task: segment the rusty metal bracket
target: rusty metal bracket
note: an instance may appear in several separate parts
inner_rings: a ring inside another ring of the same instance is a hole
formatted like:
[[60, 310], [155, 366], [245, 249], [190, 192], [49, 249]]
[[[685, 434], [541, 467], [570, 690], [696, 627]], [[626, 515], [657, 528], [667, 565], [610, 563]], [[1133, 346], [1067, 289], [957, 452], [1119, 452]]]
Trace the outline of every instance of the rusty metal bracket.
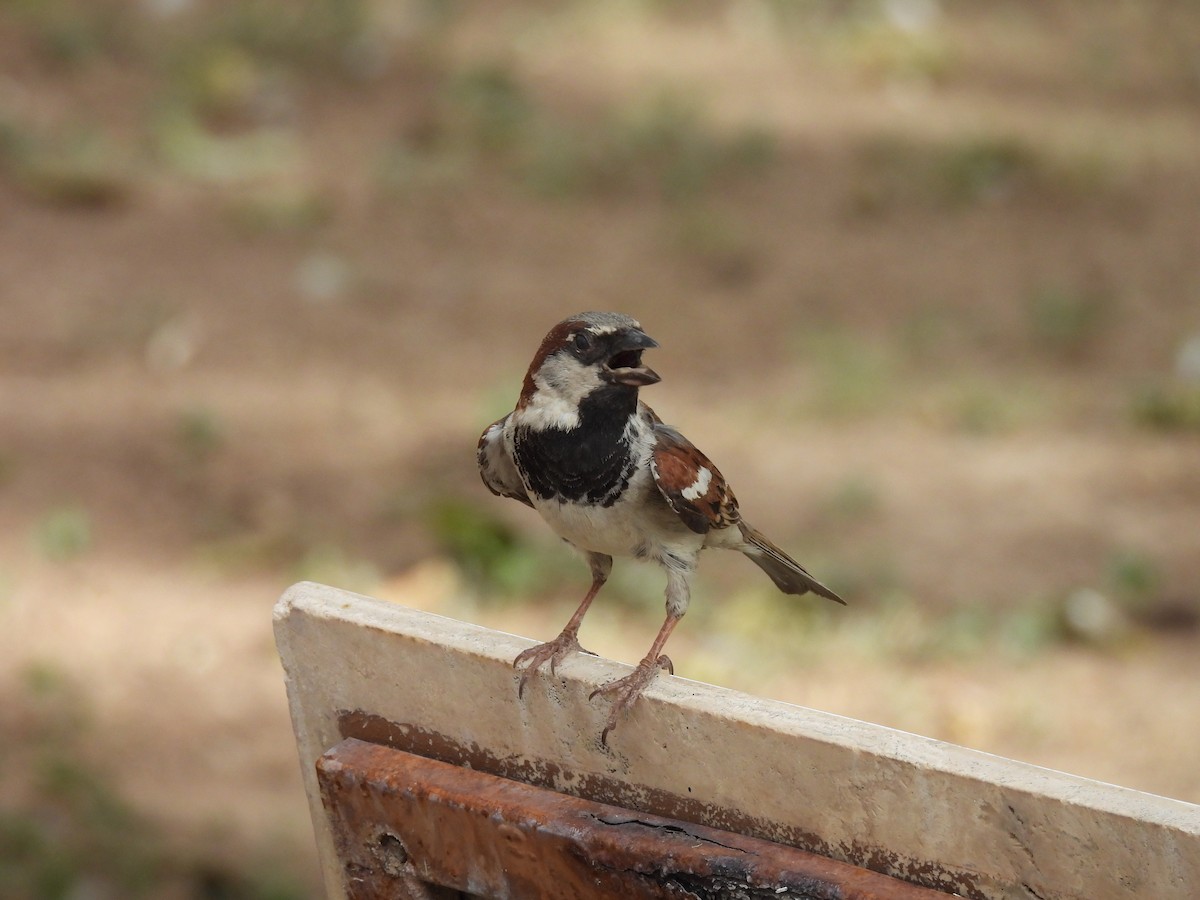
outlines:
[[317, 761], [318, 779], [342, 864], [347, 895], [353, 900], [458, 896], [443, 889], [495, 900], [675, 900], [787, 900], [933, 900], [947, 895], [781, 844], [582, 799], [354, 739], [344, 740]]

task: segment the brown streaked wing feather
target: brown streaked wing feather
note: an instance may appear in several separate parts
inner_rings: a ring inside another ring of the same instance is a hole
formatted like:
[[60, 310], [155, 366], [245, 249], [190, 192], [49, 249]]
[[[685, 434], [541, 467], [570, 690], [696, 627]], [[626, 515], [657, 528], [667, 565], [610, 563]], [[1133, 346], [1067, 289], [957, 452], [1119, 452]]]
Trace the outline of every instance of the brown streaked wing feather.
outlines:
[[488, 426], [481, 435], [477, 448], [477, 460], [483, 483], [496, 495], [514, 499], [533, 507], [519, 474], [504, 444], [503, 433], [507, 415]]
[[713, 529], [726, 528], [740, 521], [736, 499], [719, 471], [708, 458], [676, 430], [656, 421], [654, 427], [656, 442], [651, 461], [651, 470], [660, 493], [688, 528], [697, 533], [704, 534]]

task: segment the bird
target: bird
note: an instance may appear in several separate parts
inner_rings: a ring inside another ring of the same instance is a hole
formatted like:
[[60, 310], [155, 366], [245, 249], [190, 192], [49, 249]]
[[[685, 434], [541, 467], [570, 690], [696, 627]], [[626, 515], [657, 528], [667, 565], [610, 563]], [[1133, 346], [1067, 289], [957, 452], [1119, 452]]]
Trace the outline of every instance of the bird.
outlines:
[[662, 649], [689, 607], [691, 586], [701, 551], [712, 548], [739, 551], [762, 569], [783, 594], [801, 595], [809, 592], [842, 604], [846, 602], [752, 526], [741, 515], [737, 499], [716, 465], [680, 432], [669, 425], [638, 397], [640, 389], [660, 382], [660, 375], [643, 363], [643, 352], [659, 346], [634, 318], [620, 313], [591, 311], [573, 315], [556, 324], [542, 340], [526, 372], [514, 410], [486, 427], [476, 447], [481, 480], [494, 495], [519, 501], [535, 510], [558, 536], [583, 554], [593, 578], [584, 598], [557, 637], [519, 653], [512, 665], [521, 671], [518, 692], [522, 697], [529, 677], [548, 662], [551, 675], [564, 657], [583, 650], [578, 633], [586, 612], [611, 574], [614, 556], [654, 562], [666, 572], [665, 618], [647, 653], [629, 675], [601, 686], [588, 697], [606, 696], [612, 703], [600, 740], [603, 746], [623, 715], [662, 669], [674, 675], [674, 665]]

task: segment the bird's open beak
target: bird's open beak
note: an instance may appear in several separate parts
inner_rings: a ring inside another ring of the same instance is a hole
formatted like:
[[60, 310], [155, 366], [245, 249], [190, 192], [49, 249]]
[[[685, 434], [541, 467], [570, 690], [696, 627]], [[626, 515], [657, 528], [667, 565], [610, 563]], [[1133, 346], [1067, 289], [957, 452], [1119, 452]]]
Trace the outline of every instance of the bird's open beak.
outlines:
[[635, 387], [645, 386], [659, 382], [661, 378], [658, 374], [641, 362], [642, 351], [659, 346], [657, 342], [639, 329], [626, 329], [615, 335], [612, 341], [612, 353], [605, 362], [602, 371], [602, 376], [611, 383]]

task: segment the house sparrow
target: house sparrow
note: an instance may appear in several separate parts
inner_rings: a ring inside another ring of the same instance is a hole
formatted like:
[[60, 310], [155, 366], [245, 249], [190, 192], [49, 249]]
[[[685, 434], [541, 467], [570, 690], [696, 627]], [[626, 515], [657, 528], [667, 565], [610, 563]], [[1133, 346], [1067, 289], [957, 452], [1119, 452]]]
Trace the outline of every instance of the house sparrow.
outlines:
[[845, 602], [741, 518], [735, 497], [716, 466], [678, 431], [667, 425], [638, 398], [639, 388], [659, 382], [661, 377], [642, 362], [643, 351], [658, 346], [632, 317], [608, 312], [584, 312], [560, 322], [544, 338], [529, 366], [515, 410], [484, 429], [476, 453], [483, 482], [495, 494], [517, 500], [535, 509], [559, 536], [583, 553], [591, 569], [592, 585], [558, 637], [518, 654], [513, 667], [524, 667], [518, 688], [521, 694], [530, 675], [548, 661], [552, 673], [565, 655], [581, 650], [577, 634], [585, 613], [610, 574], [614, 555], [658, 562], [666, 572], [666, 618], [646, 656], [629, 675], [592, 692], [612, 697], [612, 707], [600, 740], [604, 743], [620, 717], [663, 667], [673, 674], [673, 664], [661, 650], [689, 606], [690, 582], [703, 548], [739, 550], [760, 567], [785, 594], [811, 592], [841, 603]]

